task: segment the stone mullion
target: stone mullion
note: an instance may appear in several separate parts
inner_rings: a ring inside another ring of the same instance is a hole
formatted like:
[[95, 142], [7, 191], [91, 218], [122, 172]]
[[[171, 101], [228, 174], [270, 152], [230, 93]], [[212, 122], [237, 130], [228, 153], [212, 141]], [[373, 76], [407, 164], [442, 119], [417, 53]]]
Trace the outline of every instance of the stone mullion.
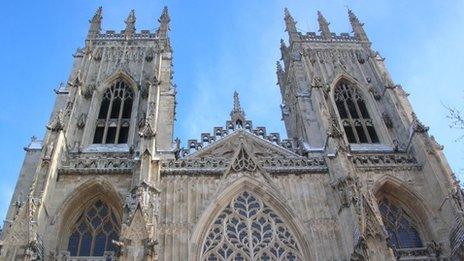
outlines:
[[[121, 102], [118, 114], [117, 124], [115, 138], [115, 142], [113, 143], [117, 144], [118, 142], [121, 126], [122, 117], [125, 100], [125, 97], [126, 89], [123, 89], [123, 93], [121, 98]], [[120, 86], [120, 83], [119, 84]]]
[[[355, 108], [359, 117], [360, 122], [368, 141], [368, 143], [372, 143], [372, 141], [366, 126], [365, 120], [358, 105], [357, 100], [356, 100], [352, 98]], [[355, 90], [353, 89], [349, 90], [353, 92]], [[362, 99], [361, 101], [364, 103], [364, 102]], [[352, 96], [353, 98], [353, 95]]]
[[[110, 118], [111, 114], [113, 108], [112, 107], [114, 99], [114, 91], [115, 90], [111, 89], [111, 94], [110, 101], [106, 117], [104, 131], [103, 135], [102, 144], [106, 144], [106, 138], [109, 125]], [[97, 117], [98, 119], [98, 115], [97, 113]], [[103, 102], [103, 99], [102, 100]], [[100, 108], [101, 110], [101, 107]]]
[[[359, 137], [357, 133], [357, 131], [354, 124], [354, 121], [351, 115], [351, 111], [350, 111], [348, 106], [347, 103], [346, 99], [344, 97], [343, 102], [344, 106], [348, 116], [348, 121], [352, 130], [354, 137], [355, 135], [356, 143], [360, 143]], [[342, 123], [342, 128], [344, 128], [343, 124], [343, 120]], [[347, 135], [346, 132], [345, 135]]]

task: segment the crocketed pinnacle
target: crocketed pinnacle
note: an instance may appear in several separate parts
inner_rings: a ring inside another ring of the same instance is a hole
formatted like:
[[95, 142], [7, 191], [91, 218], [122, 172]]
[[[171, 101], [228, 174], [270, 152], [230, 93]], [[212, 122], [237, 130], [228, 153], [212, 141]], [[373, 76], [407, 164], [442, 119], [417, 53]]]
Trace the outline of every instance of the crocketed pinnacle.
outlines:
[[354, 34], [356, 38], [360, 41], [366, 41], [368, 42], [369, 40], [366, 33], [365, 32], [363, 26], [364, 24], [360, 22], [356, 15], [354, 13], [351, 9], [348, 9], [348, 14], [349, 18], [352, 28]]
[[128, 37], [132, 36], [135, 32], [136, 28], [135, 27], [136, 18], [135, 15], [135, 11], [133, 10], [131, 10], [128, 17], [125, 22], [126, 24], [125, 33], [126, 37]]
[[102, 12], [102, 8], [100, 5], [96, 11], [94, 15], [90, 21], [90, 25], [87, 38], [94, 38], [101, 30]]
[[319, 10], [317, 13], [318, 15], [319, 31], [324, 39], [331, 39], [331, 33], [329, 28], [330, 22], [329, 24], [323, 15]]

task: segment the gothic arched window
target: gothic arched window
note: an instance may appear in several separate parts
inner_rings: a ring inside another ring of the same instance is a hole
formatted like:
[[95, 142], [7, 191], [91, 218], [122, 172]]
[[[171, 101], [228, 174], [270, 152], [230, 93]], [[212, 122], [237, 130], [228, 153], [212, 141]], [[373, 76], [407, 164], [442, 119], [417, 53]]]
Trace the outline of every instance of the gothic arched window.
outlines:
[[300, 248], [293, 234], [283, 220], [276, 212], [257, 197], [246, 191], [236, 196], [220, 213], [215, 219], [208, 231], [204, 242], [201, 249], [201, 260], [213, 261], [226, 260], [303, 260]]
[[103, 256], [105, 251], [115, 251], [116, 249], [112, 241], [119, 239], [120, 226], [114, 213], [109, 206], [99, 199], [96, 202], [85, 209], [72, 228], [68, 243], [68, 250], [71, 256]]
[[382, 218], [384, 224], [387, 231], [389, 235], [389, 241], [392, 246], [397, 249], [404, 248], [415, 248], [422, 247], [423, 244], [418, 231], [415, 224], [409, 215], [408, 216], [402, 208], [398, 206], [393, 204], [389, 201], [387, 199], [383, 199], [379, 204], [379, 208]]
[[122, 80], [118, 80], [110, 87], [104, 93], [99, 112], [94, 136], [93, 143], [98, 144], [120, 144], [127, 143], [133, 99], [133, 92], [129, 86]]
[[369, 115], [365, 101], [357, 89], [352, 86], [346, 81], [342, 81], [335, 87], [334, 98], [345, 133], [349, 143], [378, 143], [379, 140], [374, 127], [373, 122]]

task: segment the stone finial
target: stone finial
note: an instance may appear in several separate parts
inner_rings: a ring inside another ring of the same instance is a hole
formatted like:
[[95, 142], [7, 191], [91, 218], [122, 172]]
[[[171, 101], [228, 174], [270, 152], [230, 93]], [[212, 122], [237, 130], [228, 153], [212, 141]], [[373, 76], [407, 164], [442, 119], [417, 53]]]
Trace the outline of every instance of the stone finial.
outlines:
[[324, 39], [329, 40], [332, 38], [331, 33], [329, 27], [330, 23], [328, 22], [320, 11], [318, 11], [317, 14], [318, 15], [319, 31]]
[[102, 12], [102, 8], [100, 5], [96, 11], [94, 15], [90, 21], [89, 20], [90, 26], [88, 33], [87, 38], [87, 39], [94, 38], [99, 34], [101, 30]]
[[243, 126], [244, 123], [245, 125], [245, 113], [243, 109], [241, 108], [239, 96], [238, 92], [234, 91], [234, 100], [233, 109], [230, 114], [232, 123], [236, 126]]
[[159, 19], [158, 20], [160, 24], [158, 31], [157, 30], [158, 37], [162, 38], [166, 38], [167, 37], [167, 33], [169, 30], [170, 17], [169, 15], [167, 6], [166, 5], [163, 9], [163, 11]]
[[136, 21], [135, 12], [134, 10], [131, 10], [127, 19], [125, 20], [126, 26], [124, 33], [126, 37], [126, 38], [130, 38], [135, 32], [136, 31], [135, 24]]
[[363, 26], [364, 24], [360, 22], [356, 15], [355, 15], [351, 9], [348, 9], [348, 14], [349, 18], [352, 28], [354, 35], [359, 41], [362, 41], [369, 42], [369, 40], [363, 28]]
[[284, 18], [286, 25], [286, 30], [289, 34], [295, 32], [297, 32], [296, 25], [296, 23], [290, 13], [288, 9], [286, 7], [284, 10]]

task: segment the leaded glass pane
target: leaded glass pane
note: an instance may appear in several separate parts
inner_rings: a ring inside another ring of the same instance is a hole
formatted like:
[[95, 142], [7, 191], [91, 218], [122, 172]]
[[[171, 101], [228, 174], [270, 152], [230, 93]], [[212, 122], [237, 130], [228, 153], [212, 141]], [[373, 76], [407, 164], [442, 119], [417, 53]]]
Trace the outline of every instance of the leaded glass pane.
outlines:
[[118, 143], [126, 143], [127, 141], [128, 132], [133, 102], [133, 92], [129, 86], [123, 81], [119, 80], [104, 92], [102, 99], [95, 132], [93, 142], [98, 144], [99, 143], [113, 144]]
[[74, 226], [68, 241], [68, 250], [71, 256], [103, 256], [105, 251], [114, 251], [115, 247], [111, 242], [118, 239], [120, 230], [120, 227], [114, 214], [108, 206], [107, 204], [100, 200], [97, 200], [94, 204], [87, 207], [79, 218]]
[[389, 235], [389, 241], [392, 246], [396, 248], [415, 248], [422, 247], [423, 245], [419, 234], [412, 219], [405, 213], [403, 209], [391, 203], [385, 198], [379, 205], [379, 209], [381, 213], [384, 224]]
[[222, 211], [212, 223], [211, 227], [208, 232], [202, 247], [202, 260], [303, 260], [299, 247], [292, 232], [272, 208], [271, 208], [260, 199], [249, 192], [245, 191], [234, 198]]
[[334, 100], [346, 134], [349, 143], [378, 143], [379, 140], [369, 115], [365, 101], [362, 96], [358, 91], [358, 90], [345, 81], [343, 81], [335, 87], [334, 96]]

